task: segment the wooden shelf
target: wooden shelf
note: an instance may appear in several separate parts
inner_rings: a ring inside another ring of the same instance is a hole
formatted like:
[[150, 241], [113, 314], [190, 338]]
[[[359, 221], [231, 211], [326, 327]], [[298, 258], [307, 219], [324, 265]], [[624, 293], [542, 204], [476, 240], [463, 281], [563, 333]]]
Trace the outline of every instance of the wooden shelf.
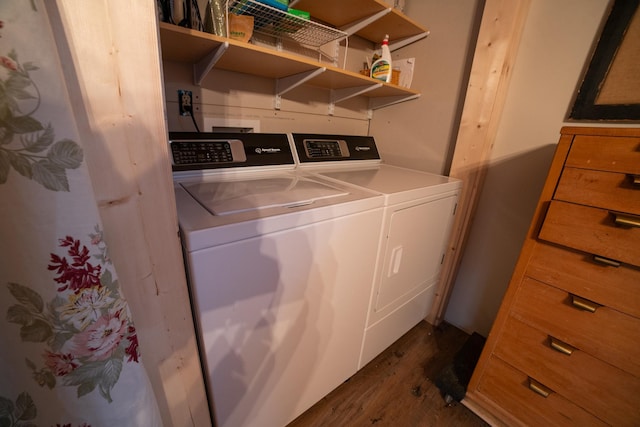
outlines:
[[[237, 41], [165, 23], [160, 23], [160, 34], [163, 60], [194, 64], [194, 70], [205, 69], [208, 62], [215, 56], [216, 52], [222, 52], [211, 66], [219, 69], [279, 80], [314, 72], [318, 70], [323, 70], [305, 82], [305, 84], [332, 90], [339, 90], [369, 86], [372, 89], [361, 94], [372, 98], [403, 97], [418, 97], [420, 92], [407, 88], [381, 82], [355, 72], [349, 71], [293, 54]], [[204, 78], [204, 74], [199, 80], [196, 72], [196, 84]]]
[[[358, 28], [353, 33], [370, 41], [379, 44], [387, 33], [389, 35], [391, 44], [398, 42], [410, 40], [416, 40], [427, 36], [429, 32], [426, 28], [412, 20], [401, 12], [380, 0], [325, 0], [321, 1], [313, 0], [299, 0], [291, 2], [295, 8], [310, 12], [312, 19], [317, 19], [329, 23], [350, 34], [349, 28]], [[359, 23], [365, 24], [359, 29]], [[368, 22], [369, 18], [373, 18]]]
[[[396, 85], [382, 82], [360, 74], [316, 61], [307, 57], [284, 51], [271, 49], [165, 23], [160, 23], [160, 35], [163, 60], [193, 64], [195, 84], [200, 86], [212, 68], [272, 79], [276, 82], [274, 107], [279, 110], [282, 95], [300, 85], [315, 86], [330, 90], [329, 114], [333, 114], [335, 104], [356, 96], [369, 97], [369, 116], [373, 110], [416, 98], [421, 95], [417, 91]], [[397, 49], [427, 36], [427, 30], [381, 0], [325, 0], [321, 2], [314, 0], [290, 1], [292, 7], [310, 12], [313, 19], [323, 21], [349, 35], [355, 34], [378, 45], [387, 33], [390, 37], [390, 50]]]

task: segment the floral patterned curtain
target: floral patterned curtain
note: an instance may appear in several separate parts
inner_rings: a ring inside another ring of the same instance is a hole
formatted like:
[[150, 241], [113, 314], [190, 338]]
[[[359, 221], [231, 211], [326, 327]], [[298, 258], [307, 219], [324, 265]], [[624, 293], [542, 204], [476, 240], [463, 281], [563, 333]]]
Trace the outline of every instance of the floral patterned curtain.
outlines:
[[0, 1], [0, 426], [161, 426], [156, 402], [139, 353], [136, 330], [101, 233], [101, 224], [83, 152], [83, 145], [78, 136], [46, 11], [40, 3], [33, 1]]

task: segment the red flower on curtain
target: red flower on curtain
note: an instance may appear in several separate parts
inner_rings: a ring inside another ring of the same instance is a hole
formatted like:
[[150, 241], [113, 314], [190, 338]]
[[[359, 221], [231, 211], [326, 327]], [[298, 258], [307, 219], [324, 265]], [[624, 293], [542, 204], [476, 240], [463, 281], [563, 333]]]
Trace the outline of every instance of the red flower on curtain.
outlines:
[[125, 352], [128, 356], [127, 362], [135, 361], [133, 362], [138, 362], [139, 355], [138, 346], [138, 340], [136, 331], [134, 326], [130, 325], [128, 328], [128, 334], [129, 334], [127, 338], [130, 344], [125, 350]]
[[60, 248], [66, 248], [67, 256], [51, 253], [47, 270], [55, 272], [54, 282], [58, 284], [56, 297], [46, 304], [39, 293], [26, 286], [15, 283], [8, 284], [10, 292], [19, 303], [8, 308], [7, 321], [21, 325], [20, 332], [23, 341], [45, 343], [48, 347], [42, 352], [45, 367], [41, 368], [34, 362], [26, 358], [27, 366], [32, 370], [34, 378], [39, 385], [54, 388], [60, 380], [64, 385], [77, 387], [79, 397], [96, 390], [109, 402], [113, 401], [110, 393], [119, 379], [124, 363], [139, 362], [139, 351], [137, 334], [130, 317], [127, 303], [121, 295], [117, 280], [106, 267], [108, 258], [106, 248], [101, 238], [101, 231], [96, 226], [96, 233], [90, 236], [99, 253], [93, 256], [101, 262], [95, 265], [90, 262], [92, 256], [88, 248], [78, 239], [68, 236], [59, 240]]
[[55, 270], [59, 276], [54, 279], [57, 283], [66, 285], [58, 288], [58, 291], [63, 291], [69, 288], [77, 293], [81, 289], [89, 288], [100, 285], [101, 265], [95, 266], [88, 262], [90, 258], [89, 251], [87, 247], [83, 245], [80, 250], [80, 241], [74, 239], [70, 236], [66, 236], [64, 239], [60, 239], [60, 247], [70, 247], [68, 252], [74, 261], [70, 264], [65, 257], [61, 257], [51, 252], [51, 264], [47, 265], [49, 270]]

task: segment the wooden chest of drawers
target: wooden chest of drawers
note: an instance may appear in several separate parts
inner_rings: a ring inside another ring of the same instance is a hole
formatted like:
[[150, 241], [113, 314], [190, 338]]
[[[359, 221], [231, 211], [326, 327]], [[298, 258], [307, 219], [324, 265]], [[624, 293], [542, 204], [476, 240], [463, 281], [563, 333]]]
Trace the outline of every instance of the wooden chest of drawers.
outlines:
[[567, 127], [562, 129], [560, 141], [531, 226], [500, 309], [470, 383], [463, 403], [494, 425], [599, 425], [640, 426], [640, 129]]

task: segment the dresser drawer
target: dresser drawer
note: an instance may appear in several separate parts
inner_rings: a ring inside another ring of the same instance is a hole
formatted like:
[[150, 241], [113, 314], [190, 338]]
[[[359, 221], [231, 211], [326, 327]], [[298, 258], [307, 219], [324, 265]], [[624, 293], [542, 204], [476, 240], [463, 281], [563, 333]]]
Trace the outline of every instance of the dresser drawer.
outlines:
[[517, 369], [554, 390], [572, 402], [585, 409], [611, 425], [622, 426], [640, 426], [640, 378], [635, 377], [578, 349], [573, 348], [541, 331], [510, 316], [494, 353]]
[[610, 265], [595, 260], [593, 255], [546, 243], [538, 242], [534, 248], [525, 275], [547, 284], [594, 301], [633, 316], [640, 318], [640, 268], [634, 267], [622, 263], [618, 266]]
[[536, 210], [499, 312], [468, 386], [467, 404], [494, 422], [506, 425], [557, 426], [629, 425], [640, 426], [640, 128], [564, 127]]
[[477, 388], [479, 392], [526, 425], [535, 426], [602, 426], [606, 424], [578, 406], [572, 403], [562, 396], [550, 390], [548, 395], [544, 397], [531, 389], [539, 387], [535, 380], [531, 379], [525, 374], [515, 369], [495, 356], [491, 356], [486, 369], [483, 373]]
[[555, 193], [554, 199], [616, 211], [640, 215], [640, 184], [634, 184], [634, 176], [627, 174], [586, 169], [572, 168], [567, 167], [563, 171]]
[[620, 172], [626, 174], [640, 174], [640, 138], [630, 137], [609, 137], [577, 135], [574, 139], [565, 166], [594, 169], [615, 172]]
[[[560, 340], [599, 359], [618, 367], [640, 378], [640, 319], [629, 316], [605, 306], [599, 306], [595, 303], [579, 299], [579, 297], [529, 278], [525, 277], [521, 283], [514, 301], [511, 312], [515, 317]], [[590, 306], [596, 310], [592, 312], [582, 308]]]
[[616, 224], [616, 214], [604, 209], [599, 209], [555, 200], [551, 202], [538, 237], [544, 240], [640, 267], [640, 227], [622, 225]]

